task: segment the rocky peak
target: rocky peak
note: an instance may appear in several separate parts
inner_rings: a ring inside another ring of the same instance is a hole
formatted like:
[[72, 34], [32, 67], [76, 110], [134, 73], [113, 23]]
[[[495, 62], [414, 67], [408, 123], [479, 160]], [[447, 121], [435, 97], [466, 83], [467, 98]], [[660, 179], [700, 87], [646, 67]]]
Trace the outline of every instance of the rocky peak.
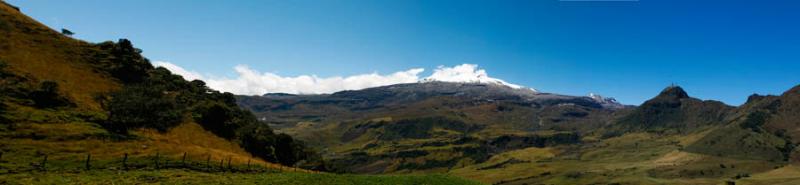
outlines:
[[656, 98], [681, 99], [688, 98], [689, 98], [688, 94], [679, 86], [673, 85], [671, 85], [663, 90]]

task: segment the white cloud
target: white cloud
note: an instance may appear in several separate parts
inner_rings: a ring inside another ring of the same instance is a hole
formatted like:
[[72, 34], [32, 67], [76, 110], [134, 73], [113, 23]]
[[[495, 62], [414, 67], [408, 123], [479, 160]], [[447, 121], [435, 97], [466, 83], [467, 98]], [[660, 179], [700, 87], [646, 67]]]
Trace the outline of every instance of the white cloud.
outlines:
[[292, 77], [286, 77], [272, 73], [256, 71], [244, 65], [238, 65], [234, 69], [238, 76], [234, 78], [226, 78], [206, 77], [194, 71], [190, 71], [169, 62], [158, 61], [153, 65], [167, 68], [174, 73], [182, 76], [188, 80], [199, 79], [205, 81], [208, 86], [217, 90], [245, 95], [258, 95], [269, 93], [314, 94], [332, 93], [345, 90], [354, 90], [396, 84], [426, 81], [463, 82], [480, 83], [495, 83], [517, 88], [522, 86], [507, 83], [502, 80], [489, 77], [486, 71], [473, 64], [464, 64], [452, 67], [439, 66], [430, 76], [423, 79], [419, 75], [425, 70], [421, 68], [415, 68], [384, 75], [372, 73], [347, 76], [319, 77], [315, 75], [303, 75]]
[[188, 80], [192, 80], [201, 79], [202, 81], [202, 75], [194, 71], [189, 71], [172, 63], [160, 61], [155, 61], [153, 66], [159, 67], [163, 67], [171, 71], [172, 73], [180, 75], [184, 77], [184, 79]]

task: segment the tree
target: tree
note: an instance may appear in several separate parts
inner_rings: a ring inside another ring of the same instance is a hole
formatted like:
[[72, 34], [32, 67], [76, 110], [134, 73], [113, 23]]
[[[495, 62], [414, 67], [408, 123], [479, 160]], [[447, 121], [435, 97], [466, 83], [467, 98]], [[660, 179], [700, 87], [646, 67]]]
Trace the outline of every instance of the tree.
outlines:
[[231, 139], [236, 138], [238, 130], [243, 127], [252, 124], [257, 123], [257, 119], [253, 115], [241, 110], [237, 107], [232, 107], [216, 101], [206, 101], [197, 107], [195, 111], [200, 116], [194, 120], [196, 120], [206, 129], [224, 138]]
[[74, 35], [74, 32], [71, 31], [67, 29], [63, 28], [61, 29], [61, 33], [65, 35], [70, 36]]
[[106, 106], [109, 113], [108, 120], [102, 125], [108, 130], [116, 133], [127, 134], [130, 129], [139, 128], [153, 128], [163, 132], [179, 124], [182, 120], [185, 109], [178, 106], [178, 104], [161, 89], [143, 85], [126, 86], [122, 91], [112, 93], [110, 101]]
[[285, 134], [275, 134], [265, 123], [257, 123], [248, 125], [240, 129], [240, 143], [242, 147], [249, 152], [267, 161], [279, 163], [285, 165], [300, 165], [299, 167], [318, 170], [325, 170], [325, 166], [321, 157], [314, 151], [310, 149], [302, 142], [294, 139], [290, 136]]
[[74, 106], [74, 104], [64, 97], [59, 95], [58, 84], [52, 81], [45, 81], [40, 83], [39, 89], [31, 92], [30, 97], [34, 102], [35, 106], [41, 108], [51, 108], [65, 106]]
[[98, 59], [99, 69], [109, 72], [114, 77], [126, 84], [134, 84], [142, 82], [149, 77], [148, 72], [154, 69], [154, 68], [147, 59], [141, 56], [141, 50], [133, 47], [132, 43], [126, 39], [120, 39], [117, 43], [109, 42], [105, 42], [98, 44], [100, 52], [95, 53], [94, 57]]

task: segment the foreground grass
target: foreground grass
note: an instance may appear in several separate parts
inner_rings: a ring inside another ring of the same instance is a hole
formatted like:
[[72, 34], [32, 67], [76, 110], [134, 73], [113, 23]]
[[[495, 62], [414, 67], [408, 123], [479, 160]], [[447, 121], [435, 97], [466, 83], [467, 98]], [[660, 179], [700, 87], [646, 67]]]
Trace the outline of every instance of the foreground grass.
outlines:
[[148, 171], [142, 170], [132, 171], [96, 170], [87, 172], [73, 173], [31, 173], [7, 175], [0, 175], [0, 184], [265, 184], [288, 185], [313, 185], [317, 184], [332, 185], [389, 185], [393, 184], [414, 185], [476, 184], [480, 183], [442, 174], [422, 175], [348, 175], [326, 174], [296, 173], [244, 173], [210, 173], [182, 170], [170, 170]]

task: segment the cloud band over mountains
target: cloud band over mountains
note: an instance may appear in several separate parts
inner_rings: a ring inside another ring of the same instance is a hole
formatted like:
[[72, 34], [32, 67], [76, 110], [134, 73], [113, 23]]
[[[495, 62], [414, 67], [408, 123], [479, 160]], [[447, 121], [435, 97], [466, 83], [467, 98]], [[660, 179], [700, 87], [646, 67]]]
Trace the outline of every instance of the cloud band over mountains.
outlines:
[[474, 64], [463, 64], [451, 67], [439, 66], [429, 77], [421, 78], [420, 74], [426, 70], [422, 68], [414, 68], [383, 75], [376, 73], [371, 73], [346, 76], [319, 77], [315, 75], [285, 76], [267, 72], [260, 72], [244, 65], [233, 67], [238, 76], [234, 78], [224, 78], [212, 77], [188, 70], [172, 63], [157, 61], [153, 64], [158, 67], [163, 67], [174, 73], [182, 76], [188, 80], [202, 79], [211, 88], [225, 92], [244, 95], [261, 95], [267, 93], [316, 94], [332, 93], [345, 90], [353, 90], [404, 83], [413, 83], [423, 81], [463, 82], [494, 83], [506, 85], [515, 88], [521, 88], [521, 86], [508, 83], [502, 80], [489, 77], [484, 69], [480, 69]]

